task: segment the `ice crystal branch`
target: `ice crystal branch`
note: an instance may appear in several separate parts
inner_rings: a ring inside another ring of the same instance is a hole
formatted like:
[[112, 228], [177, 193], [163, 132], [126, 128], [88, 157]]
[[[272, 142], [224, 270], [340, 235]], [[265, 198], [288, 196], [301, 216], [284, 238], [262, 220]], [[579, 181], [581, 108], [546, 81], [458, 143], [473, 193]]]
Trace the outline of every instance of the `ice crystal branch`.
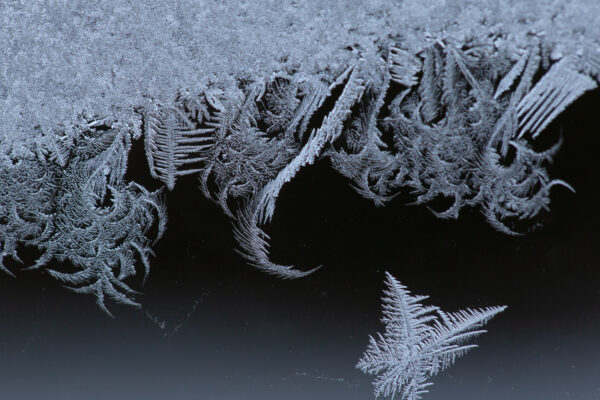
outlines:
[[[146, 234], [152, 225], [158, 224], [157, 240], [165, 230], [166, 210], [159, 192], [151, 193], [139, 185], [122, 181], [127, 165], [127, 158], [131, 145], [130, 132], [118, 123], [94, 120], [81, 126], [80, 135], [70, 143], [64, 143], [59, 139], [42, 141], [37, 153], [45, 162], [37, 158], [3, 163], [2, 187], [4, 192], [0, 198], [0, 214], [5, 221], [0, 226], [1, 259], [7, 255], [18, 260], [17, 245], [37, 246], [43, 253], [29, 269], [45, 268], [50, 275], [65, 283], [74, 291], [94, 295], [101, 309], [110, 314], [105, 305], [105, 297], [124, 304], [139, 306], [133, 299], [135, 292], [125, 283], [126, 279], [136, 274], [135, 262], [143, 263], [145, 276], [149, 273], [150, 239]], [[70, 262], [75, 268], [75, 272], [61, 272], [51, 265], [53, 260]]]
[[373, 384], [375, 396], [393, 397], [399, 393], [404, 400], [419, 400], [423, 394], [428, 392], [427, 387], [433, 384], [427, 380], [452, 365], [455, 361], [477, 345], [465, 344], [475, 337], [487, 331], [478, 329], [507, 307], [490, 307], [483, 309], [466, 309], [453, 313], [447, 313], [434, 306], [424, 306], [420, 303], [429, 296], [414, 296], [390, 274], [386, 272], [386, 288], [383, 299], [383, 316], [382, 321], [386, 327], [384, 334], [379, 334], [377, 338], [370, 337], [368, 347], [356, 367], [366, 373], [378, 375]]

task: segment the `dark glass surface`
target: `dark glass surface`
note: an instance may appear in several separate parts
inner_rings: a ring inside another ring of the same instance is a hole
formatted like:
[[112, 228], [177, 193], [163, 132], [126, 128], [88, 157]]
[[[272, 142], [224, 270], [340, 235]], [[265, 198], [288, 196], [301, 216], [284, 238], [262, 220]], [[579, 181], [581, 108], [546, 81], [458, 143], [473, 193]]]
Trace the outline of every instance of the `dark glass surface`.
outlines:
[[[367, 346], [368, 336], [382, 330], [380, 299], [386, 269], [416, 294], [430, 294], [429, 303], [451, 312], [465, 307], [510, 306], [487, 325], [488, 332], [475, 341], [481, 346], [457, 361], [454, 366], [433, 379], [434, 385], [424, 399], [526, 399], [600, 399], [600, 279], [599, 256], [600, 242], [598, 202], [600, 134], [596, 120], [600, 109], [599, 91], [586, 95], [551, 125], [548, 136], [564, 130], [565, 142], [552, 168], [552, 176], [567, 181], [578, 191], [575, 195], [560, 186], [553, 189], [551, 211], [540, 218], [541, 228], [522, 237], [511, 237], [494, 231], [475, 210], [464, 210], [457, 221], [437, 220], [425, 207], [405, 205], [412, 197], [400, 195], [385, 208], [377, 208], [354, 192], [346, 180], [322, 162], [305, 169], [281, 193], [273, 222], [264, 229], [272, 236], [273, 261], [309, 268], [323, 263], [323, 268], [309, 277], [291, 281], [278, 280], [250, 267], [235, 253], [230, 221], [197, 190], [194, 178], [182, 179], [168, 196], [169, 220], [167, 233], [154, 249], [157, 255], [146, 283], [132, 282], [141, 292], [142, 311], [108, 302], [115, 319], [105, 316], [90, 297], [72, 293], [38, 272], [17, 272], [17, 279], [0, 275], [0, 390], [2, 399], [157, 399], [249, 399], [373, 399], [370, 377], [353, 368]], [[130, 176], [147, 183], [142, 149], [137, 144], [131, 157]], [[27, 260], [35, 255], [22, 252]]]

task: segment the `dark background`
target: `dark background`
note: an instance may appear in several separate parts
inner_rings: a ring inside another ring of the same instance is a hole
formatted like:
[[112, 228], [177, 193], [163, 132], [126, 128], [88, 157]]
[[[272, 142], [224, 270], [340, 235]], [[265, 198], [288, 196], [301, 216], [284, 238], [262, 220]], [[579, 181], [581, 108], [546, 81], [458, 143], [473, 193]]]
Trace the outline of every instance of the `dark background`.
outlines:
[[[438, 220], [425, 207], [405, 206], [410, 196], [398, 197], [385, 208], [377, 208], [354, 192], [346, 180], [322, 162], [306, 168], [282, 190], [273, 222], [265, 228], [272, 237], [272, 260], [306, 269], [323, 263], [323, 268], [309, 277], [291, 281], [279, 280], [246, 265], [236, 253], [230, 221], [196, 189], [195, 178], [181, 179], [168, 197], [169, 221], [166, 235], [154, 249], [157, 255], [141, 295], [142, 311], [108, 302], [115, 320], [102, 313], [92, 297], [72, 293], [39, 272], [17, 272], [17, 279], [0, 275], [0, 399], [154, 399], [159, 400], [216, 399], [373, 399], [371, 378], [353, 368], [367, 346], [368, 336], [382, 330], [380, 300], [385, 270], [390, 272], [415, 294], [430, 294], [429, 302], [451, 312], [465, 307], [510, 306], [487, 325], [489, 332], [477, 338], [478, 347], [436, 378], [425, 399], [576, 399], [587, 400], [600, 399], [600, 297], [598, 184], [600, 90], [584, 96], [551, 125], [548, 135], [563, 130], [566, 140], [552, 167], [552, 177], [567, 180], [577, 191], [576, 195], [559, 186], [552, 190], [551, 212], [538, 219], [543, 227], [523, 237], [511, 237], [494, 231], [476, 210], [464, 210], [457, 221]], [[140, 142], [131, 151], [129, 177], [151, 186]]]

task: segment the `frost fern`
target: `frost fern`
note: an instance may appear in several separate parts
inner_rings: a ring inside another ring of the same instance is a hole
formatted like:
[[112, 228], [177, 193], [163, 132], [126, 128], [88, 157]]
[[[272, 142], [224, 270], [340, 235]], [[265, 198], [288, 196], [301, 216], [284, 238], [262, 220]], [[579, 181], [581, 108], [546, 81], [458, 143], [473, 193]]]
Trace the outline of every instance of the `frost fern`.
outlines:
[[483, 309], [467, 309], [452, 313], [447, 313], [434, 306], [424, 306], [420, 303], [429, 296], [414, 296], [390, 274], [386, 272], [386, 287], [383, 299], [383, 316], [382, 321], [386, 327], [384, 334], [379, 334], [377, 338], [370, 337], [368, 347], [356, 367], [366, 373], [378, 375], [373, 383], [375, 396], [394, 397], [398, 392], [403, 400], [416, 400], [428, 392], [427, 387], [432, 385], [427, 379], [452, 365], [454, 361], [478, 345], [466, 344], [470, 340], [487, 331], [478, 329], [500, 312], [504, 311], [506, 307], [490, 307]]

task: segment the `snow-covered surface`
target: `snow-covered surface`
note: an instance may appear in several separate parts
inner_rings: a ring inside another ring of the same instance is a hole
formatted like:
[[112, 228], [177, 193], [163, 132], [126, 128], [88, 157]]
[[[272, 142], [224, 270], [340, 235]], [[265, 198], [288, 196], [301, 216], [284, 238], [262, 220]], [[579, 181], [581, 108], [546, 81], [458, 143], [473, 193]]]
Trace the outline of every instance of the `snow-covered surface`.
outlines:
[[155, 102], [170, 102], [179, 88], [202, 89], [209, 81], [226, 85], [240, 79], [251, 80], [263, 79], [284, 68], [292, 68], [331, 77], [340, 72], [354, 57], [374, 57], [379, 44], [391, 37], [414, 54], [438, 38], [459, 43], [474, 40], [488, 42], [502, 41], [519, 46], [535, 37], [541, 37], [555, 57], [586, 48], [600, 41], [600, 2], [593, 0], [486, 1], [400, 0], [283, 0], [218, 0], [76, 1], [56, 0], [18, 1], [4, 0], [0, 5], [0, 139], [28, 140], [33, 130], [48, 131], [61, 126], [68, 128], [82, 112], [130, 121], [134, 106]]

